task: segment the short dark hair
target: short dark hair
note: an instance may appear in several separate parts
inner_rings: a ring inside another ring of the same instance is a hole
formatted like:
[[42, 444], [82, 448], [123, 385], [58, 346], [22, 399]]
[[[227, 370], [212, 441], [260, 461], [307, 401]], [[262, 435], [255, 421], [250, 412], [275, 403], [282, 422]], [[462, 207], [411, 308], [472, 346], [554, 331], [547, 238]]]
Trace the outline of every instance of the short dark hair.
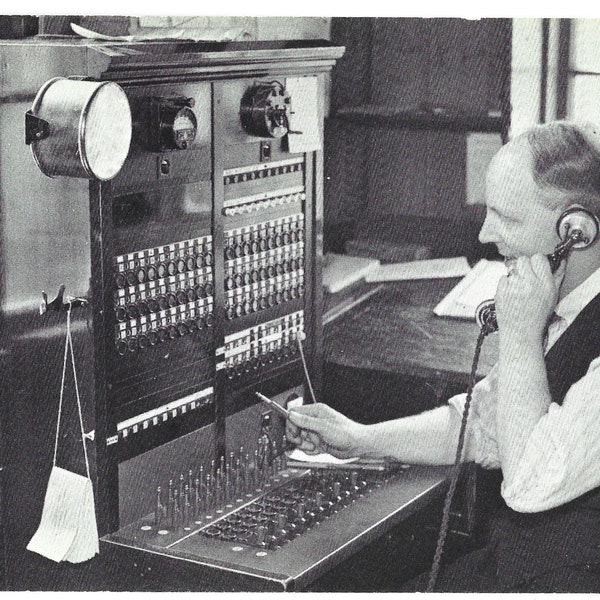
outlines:
[[[553, 208], [561, 208], [577, 203], [600, 215], [600, 128], [590, 124], [581, 124], [564, 121], [558, 121], [536, 126], [524, 133], [533, 156], [533, 178]], [[596, 147], [595, 137], [599, 140]]]

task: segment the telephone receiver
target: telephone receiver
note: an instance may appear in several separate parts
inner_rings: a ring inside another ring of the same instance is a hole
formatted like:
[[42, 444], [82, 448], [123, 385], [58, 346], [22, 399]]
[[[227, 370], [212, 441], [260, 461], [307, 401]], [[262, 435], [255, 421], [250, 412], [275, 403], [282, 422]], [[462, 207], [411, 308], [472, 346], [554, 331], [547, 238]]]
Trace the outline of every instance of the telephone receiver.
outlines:
[[[547, 255], [552, 273], [556, 271], [564, 258], [569, 254], [572, 249], [582, 249], [588, 247], [597, 239], [600, 228], [600, 223], [598, 217], [590, 211], [582, 207], [575, 206], [569, 208], [562, 213], [557, 222], [556, 228], [561, 241], [556, 247], [552, 254]], [[476, 320], [484, 335], [498, 331], [498, 326], [494, 299], [483, 301], [476, 309]]]

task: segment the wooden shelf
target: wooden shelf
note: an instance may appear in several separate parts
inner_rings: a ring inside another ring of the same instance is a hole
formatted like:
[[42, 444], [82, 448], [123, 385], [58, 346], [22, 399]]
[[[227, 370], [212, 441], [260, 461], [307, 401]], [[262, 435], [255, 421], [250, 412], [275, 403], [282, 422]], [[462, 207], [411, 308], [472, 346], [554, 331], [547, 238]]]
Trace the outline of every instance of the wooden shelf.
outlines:
[[398, 109], [398, 107], [367, 104], [354, 107], [346, 107], [338, 110], [330, 117], [337, 119], [368, 126], [382, 126], [421, 130], [439, 130], [459, 132], [496, 132], [501, 133], [505, 124], [503, 116], [498, 112], [479, 113], [468, 111], [464, 109], [443, 107]]

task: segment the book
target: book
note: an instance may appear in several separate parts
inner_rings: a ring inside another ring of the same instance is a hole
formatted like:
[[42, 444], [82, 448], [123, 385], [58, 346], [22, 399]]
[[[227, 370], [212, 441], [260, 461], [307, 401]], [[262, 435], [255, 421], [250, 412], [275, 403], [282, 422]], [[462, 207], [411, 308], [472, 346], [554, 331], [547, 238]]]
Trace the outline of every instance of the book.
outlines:
[[323, 277], [323, 284], [324, 290], [331, 293], [335, 293], [365, 278], [367, 274], [378, 267], [380, 263], [377, 259], [358, 257], [332, 253], [329, 253], [324, 256]]
[[469, 272], [442, 300], [434, 309], [434, 314], [440, 316], [469, 319], [475, 319], [476, 309], [483, 301], [494, 298], [499, 279], [506, 274], [506, 268], [503, 262], [481, 259]]
[[466, 257], [458, 257], [423, 260], [381, 265], [369, 271], [364, 279], [369, 282], [392, 281], [399, 281], [421, 279], [432, 279], [461, 277], [467, 274], [471, 270]]

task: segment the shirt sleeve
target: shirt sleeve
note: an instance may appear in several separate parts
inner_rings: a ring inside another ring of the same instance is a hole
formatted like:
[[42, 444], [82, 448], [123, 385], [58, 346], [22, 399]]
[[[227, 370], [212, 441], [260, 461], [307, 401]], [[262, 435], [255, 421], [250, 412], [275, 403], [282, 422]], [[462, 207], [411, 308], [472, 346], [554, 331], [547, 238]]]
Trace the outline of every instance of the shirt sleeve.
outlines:
[[[465, 459], [469, 461], [474, 461], [486, 469], [500, 468], [499, 453], [497, 444], [496, 427], [497, 370], [495, 365], [488, 375], [474, 386], [467, 424]], [[466, 401], [466, 394], [463, 393], [450, 398], [448, 402], [462, 417]]]
[[511, 481], [503, 481], [501, 492], [507, 504], [518, 512], [536, 512], [556, 507], [576, 498], [600, 485], [600, 437], [599, 433], [600, 413], [600, 357], [592, 362], [585, 376], [572, 386], [565, 397], [562, 405], [551, 403], [548, 411], [535, 426], [525, 447], [522, 459]]

